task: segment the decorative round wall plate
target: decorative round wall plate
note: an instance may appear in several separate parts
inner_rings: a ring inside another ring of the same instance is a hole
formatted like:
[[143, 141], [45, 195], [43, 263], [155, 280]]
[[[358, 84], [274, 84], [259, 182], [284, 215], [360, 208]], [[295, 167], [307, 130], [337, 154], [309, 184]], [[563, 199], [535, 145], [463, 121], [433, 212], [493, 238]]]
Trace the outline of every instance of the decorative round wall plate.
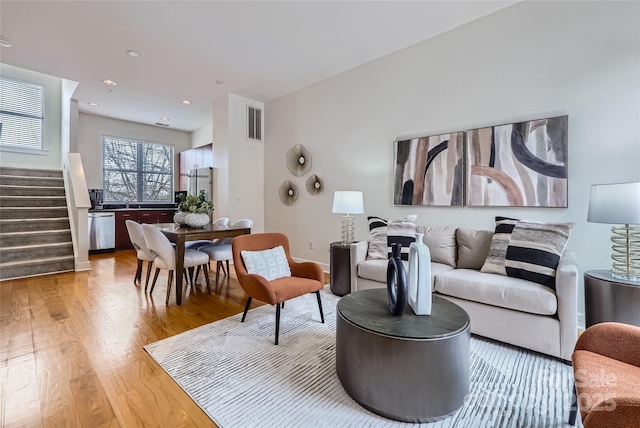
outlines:
[[320, 193], [324, 190], [324, 184], [323, 180], [319, 178], [316, 174], [312, 174], [306, 181], [306, 189], [308, 193], [312, 195], [316, 195]]
[[289, 180], [285, 180], [280, 187], [279, 192], [279, 196], [282, 203], [286, 205], [290, 205], [294, 203], [297, 199], [299, 194], [297, 186]]
[[309, 172], [312, 166], [312, 161], [310, 152], [301, 144], [297, 144], [289, 150], [286, 155], [286, 161], [287, 167], [292, 174], [299, 177], [304, 175]]

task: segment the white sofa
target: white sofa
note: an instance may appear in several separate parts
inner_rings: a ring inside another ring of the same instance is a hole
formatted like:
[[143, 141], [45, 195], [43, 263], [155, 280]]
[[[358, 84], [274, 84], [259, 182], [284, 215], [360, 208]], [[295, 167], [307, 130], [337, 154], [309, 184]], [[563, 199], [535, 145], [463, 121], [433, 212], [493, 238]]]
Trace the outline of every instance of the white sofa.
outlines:
[[[573, 251], [565, 251], [556, 270], [556, 288], [555, 293], [551, 288], [525, 280], [491, 273], [481, 273], [480, 269], [489, 249], [492, 232], [461, 228], [427, 228], [424, 240], [431, 252], [432, 289], [434, 293], [459, 305], [469, 314], [471, 321], [471, 332], [483, 336], [556, 357], [570, 364], [571, 357], [577, 338], [577, 302], [578, 272]], [[386, 287], [387, 260], [367, 260], [368, 241], [363, 241], [351, 244], [351, 291]]]

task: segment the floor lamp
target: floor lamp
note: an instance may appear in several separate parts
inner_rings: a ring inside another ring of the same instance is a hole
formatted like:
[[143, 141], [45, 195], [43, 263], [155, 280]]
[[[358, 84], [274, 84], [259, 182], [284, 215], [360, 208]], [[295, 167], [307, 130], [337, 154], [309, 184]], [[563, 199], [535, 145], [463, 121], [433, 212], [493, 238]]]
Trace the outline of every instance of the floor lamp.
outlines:
[[640, 182], [592, 185], [591, 187], [587, 222], [591, 222], [622, 225], [612, 227], [612, 239], [613, 258], [612, 275], [615, 277], [635, 281], [640, 281], [640, 228], [635, 225], [640, 225]]

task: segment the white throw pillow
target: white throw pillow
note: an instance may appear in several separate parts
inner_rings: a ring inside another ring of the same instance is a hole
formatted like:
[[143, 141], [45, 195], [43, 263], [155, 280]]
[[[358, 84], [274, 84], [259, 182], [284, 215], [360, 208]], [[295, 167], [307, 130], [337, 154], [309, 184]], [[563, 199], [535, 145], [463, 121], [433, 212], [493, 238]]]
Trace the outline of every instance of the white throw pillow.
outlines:
[[278, 278], [291, 277], [291, 271], [282, 245], [271, 249], [259, 251], [241, 251], [241, 255], [248, 273], [259, 275], [270, 281]]

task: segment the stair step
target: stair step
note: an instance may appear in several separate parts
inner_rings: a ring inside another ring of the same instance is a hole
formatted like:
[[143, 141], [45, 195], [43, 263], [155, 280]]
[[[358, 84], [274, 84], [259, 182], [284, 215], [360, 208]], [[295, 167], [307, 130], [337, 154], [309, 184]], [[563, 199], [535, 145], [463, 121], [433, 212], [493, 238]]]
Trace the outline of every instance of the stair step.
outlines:
[[68, 217], [68, 214], [66, 206], [64, 207], [0, 207], [0, 219], [20, 219], [53, 218]]
[[69, 218], [65, 217], [60, 218], [48, 218], [44, 219], [40, 218], [32, 219], [6, 219], [0, 220], [0, 233], [22, 232], [39, 231], [62, 230], [70, 230]]
[[65, 196], [65, 190], [63, 186], [57, 187], [39, 187], [16, 185], [0, 185], [0, 196]]
[[4, 175], [0, 175], [0, 185], [30, 186], [43, 187], [64, 187], [64, 182], [62, 177], [40, 177], [20, 176]]
[[32, 245], [71, 242], [71, 232], [69, 228], [65, 230], [37, 231], [0, 233], [0, 248], [6, 248], [17, 247], [27, 245]]
[[71, 242], [65, 242], [63, 243], [57, 243], [30, 245], [26, 245], [15, 247], [0, 248], [0, 263], [23, 261], [53, 257], [68, 256], [73, 256], [73, 246]]
[[65, 196], [6, 196], [0, 195], [0, 207], [59, 207], [66, 206], [66, 200]]
[[19, 278], [70, 271], [75, 270], [74, 255], [69, 256], [65, 256], [41, 258], [27, 261], [23, 261], [0, 263], [0, 280]]
[[62, 178], [62, 170], [33, 169], [24, 168], [6, 167], [0, 167], [0, 175], [22, 176], [39, 177], [53, 177]]

